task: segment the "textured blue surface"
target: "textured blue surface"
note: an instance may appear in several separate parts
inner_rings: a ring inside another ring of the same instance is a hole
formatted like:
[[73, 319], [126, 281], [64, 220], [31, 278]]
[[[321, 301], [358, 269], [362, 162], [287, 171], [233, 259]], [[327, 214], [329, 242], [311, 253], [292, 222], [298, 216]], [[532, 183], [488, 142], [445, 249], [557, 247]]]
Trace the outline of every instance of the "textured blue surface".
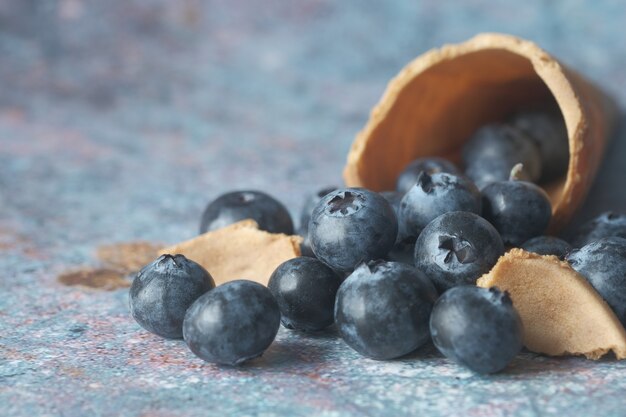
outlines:
[[[481, 31], [504, 31], [533, 40], [613, 93], [623, 107], [626, 103], [626, 3], [619, 1], [530, 0], [525, 2], [474, 0], [461, 2], [419, 1], [280, 1], [120, 0], [0, 0], [0, 399], [0, 416], [305, 416], [431, 415], [496, 416], [626, 415], [626, 362], [552, 359], [525, 353], [502, 375], [480, 378], [442, 358], [430, 348], [402, 361], [380, 362], [363, 359], [331, 334], [306, 337], [283, 331], [263, 358], [239, 370], [203, 364], [179, 342], [164, 341], [141, 330], [128, 316], [126, 289], [109, 292], [60, 285], [56, 275], [81, 265], [99, 266], [94, 252], [100, 244], [133, 240], [175, 242], [194, 236], [204, 204], [219, 193], [235, 188], [258, 188], [271, 192], [296, 213], [305, 195], [323, 185], [337, 184], [349, 145], [389, 80], [406, 62], [429, 48], [465, 39]], [[626, 140], [616, 140], [581, 218], [609, 208], [625, 210]]]

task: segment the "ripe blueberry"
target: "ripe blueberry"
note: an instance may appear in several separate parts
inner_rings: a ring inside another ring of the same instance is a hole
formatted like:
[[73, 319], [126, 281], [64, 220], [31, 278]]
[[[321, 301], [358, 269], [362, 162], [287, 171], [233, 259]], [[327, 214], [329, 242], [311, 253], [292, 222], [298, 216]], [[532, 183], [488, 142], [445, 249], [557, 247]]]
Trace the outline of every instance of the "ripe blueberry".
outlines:
[[513, 118], [512, 125], [518, 128], [537, 144], [540, 155], [542, 168], [540, 182], [547, 182], [555, 179], [566, 173], [569, 161], [569, 148], [567, 131], [563, 119], [549, 113], [543, 112], [531, 112], [519, 114]]
[[308, 227], [312, 211], [322, 198], [329, 193], [337, 189], [337, 187], [326, 187], [311, 195], [307, 198], [301, 212], [300, 221], [299, 235], [303, 237], [303, 240], [300, 246], [302, 256], [315, 257], [315, 256], [310, 246], [310, 241], [308, 231]]
[[234, 280], [221, 285], [198, 299], [188, 310], [184, 320], [183, 328], [184, 340], [194, 354], [208, 362], [227, 365], [237, 365], [261, 355], [275, 339], [280, 323], [280, 313], [277, 303], [268, 289], [264, 286], [255, 282], [244, 280]]
[[167, 338], [183, 338], [182, 325], [185, 314], [190, 305], [203, 294], [215, 287], [215, 283], [210, 275], [203, 267], [181, 255], [162, 255], [156, 260], [142, 269], [135, 277], [129, 292], [129, 304], [131, 315], [145, 329], [160, 336]]
[[487, 221], [474, 213], [464, 212], [451, 212], [439, 216], [427, 225], [417, 239], [415, 246], [415, 265], [430, 278], [437, 289], [441, 292], [458, 285], [475, 283], [476, 279], [490, 270], [504, 252], [503, 243], [496, 229]]
[[429, 174], [423, 171], [418, 177], [416, 182], [405, 195], [402, 199], [399, 211], [399, 233], [402, 238], [409, 237], [416, 238], [426, 225], [441, 214], [454, 211], [465, 211], [480, 214], [481, 210], [481, 194], [477, 187], [469, 180], [463, 177], [447, 173]]
[[252, 219], [256, 221], [260, 229], [273, 233], [293, 234], [294, 230], [290, 214], [282, 204], [267, 194], [259, 191], [237, 191], [224, 194], [208, 204], [202, 216], [200, 228], [200, 234], [221, 228], [245, 219]]
[[494, 182], [483, 188], [483, 216], [494, 225], [500, 234], [504, 243], [513, 246], [519, 246], [531, 238], [542, 235], [546, 230], [551, 218], [551, 205], [548, 196], [543, 189], [532, 183], [524, 181], [509, 180], [505, 181]]
[[525, 242], [521, 247], [524, 250], [542, 255], [554, 255], [561, 259], [573, 249], [571, 245], [562, 239], [550, 236], [538, 236]]
[[323, 197], [332, 192], [336, 190], [338, 187], [331, 186], [321, 189], [313, 194], [308, 196], [302, 209], [300, 217], [300, 227], [299, 232], [301, 236], [306, 236], [308, 233], [308, 227], [311, 215], [316, 206], [317, 206]]
[[482, 189], [488, 183], [507, 180], [512, 169], [517, 163], [522, 163], [531, 181], [537, 181], [541, 174], [541, 162], [539, 149], [533, 141], [518, 129], [505, 124], [492, 124], [479, 129], [466, 144], [463, 149], [463, 159], [466, 170], [466, 175], [474, 181], [478, 187]]
[[626, 238], [626, 213], [605, 212], [583, 225], [579, 230], [573, 241], [575, 247], [581, 247], [598, 240], [608, 237], [617, 237]]
[[468, 285], [455, 287], [445, 292], [435, 303], [430, 320], [430, 330], [434, 344], [443, 355], [459, 363], [480, 374], [495, 373], [505, 368], [520, 351], [522, 347], [523, 328], [521, 320], [508, 295], [494, 287], [487, 289]]
[[460, 171], [453, 163], [446, 159], [437, 157], [428, 157], [426, 158], [419, 158], [410, 163], [401, 173], [398, 178], [396, 186], [397, 191], [404, 194], [410, 190], [417, 181], [417, 179], [422, 172], [429, 174], [433, 174], [443, 172], [457, 175], [461, 175]]
[[388, 202], [392, 207], [397, 216], [399, 210], [400, 204], [404, 194], [398, 191], [384, 191], [380, 193]]
[[341, 278], [330, 268], [315, 258], [300, 257], [286, 261], [275, 270], [269, 280], [268, 287], [278, 304], [281, 314], [281, 320], [285, 328], [306, 331], [314, 331], [321, 330], [331, 325], [334, 321], [333, 313], [336, 293], [341, 283]]
[[427, 277], [413, 267], [405, 264], [382, 261], [373, 261], [359, 266], [341, 285], [338, 292], [335, 307], [335, 319], [340, 335], [348, 345], [361, 354], [370, 358], [382, 360], [396, 358], [410, 353], [428, 341], [430, 337], [428, 323], [432, 307], [437, 297], [437, 292]]
[[613, 310], [620, 321], [626, 326], [626, 240], [618, 237], [610, 237], [598, 240], [571, 252], [565, 258], [576, 271], [586, 278], [599, 294]]
[[309, 226], [309, 235], [311, 247], [316, 257], [337, 271], [348, 272], [361, 262], [382, 258], [388, 253], [393, 246], [397, 236], [398, 222], [392, 207], [380, 194], [365, 189], [355, 188], [347, 188], [334, 191], [323, 198], [313, 211]]

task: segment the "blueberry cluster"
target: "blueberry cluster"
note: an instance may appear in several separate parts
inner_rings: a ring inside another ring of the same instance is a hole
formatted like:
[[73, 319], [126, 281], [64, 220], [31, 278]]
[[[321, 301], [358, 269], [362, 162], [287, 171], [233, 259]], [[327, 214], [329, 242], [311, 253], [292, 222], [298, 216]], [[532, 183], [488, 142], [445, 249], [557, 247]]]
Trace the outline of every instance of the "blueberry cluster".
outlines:
[[[515, 117], [509, 124], [488, 125], [478, 131], [463, 150], [465, 174], [451, 162], [440, 158], [422, 158], [412, 162], [398, 178], [396, 190], [378, 193], [362, 188], [325, 188], [312, 195], [304, 204], [299, 231], [304, 237], [302, 256], [282, 263], [269, 278], [268, 287], [246, 280], [231, 281], [216, 287], [207, 270], [181, 255], [164, 255], [138, 273], [130, 289], [130, 310], [137, 322], [147, 330], [167, 338], [183, 338], [193, 353], [209, 362], [234, 366], [262, 354], [272, 344], [281, 322], [285, 328], [303, 332], [315, 332], [333, 325], [347, 345], [368, 358], [387, 360], [407, 355], [432, 340], [442, 354], [478, 373], [493, 373], [504, 369], [522, 348], [523, 327], [508, 293], [474, 286], [477, 278], [490, 270], [508, 247], [519, 247], [544, 255], [554, 255], [569, 262], [596, 289], [626, 325], [626, 216], [607, 212], [583, 226], [572, 240], [579, 250], [560, 238], [545, 235], [552, 214], [547, 194], [531, 181], [550, 181], [567, 169], [567, 139], [552, 117], [531, 113]], [[293, 221], [283, 205], [267, 194], [256, 191], [239, 191], [226, 194], [210, 203], [202, 216], [201, 233], [248, 218], [255, 219], [261, 229], [272, 232], [293, 233]]]

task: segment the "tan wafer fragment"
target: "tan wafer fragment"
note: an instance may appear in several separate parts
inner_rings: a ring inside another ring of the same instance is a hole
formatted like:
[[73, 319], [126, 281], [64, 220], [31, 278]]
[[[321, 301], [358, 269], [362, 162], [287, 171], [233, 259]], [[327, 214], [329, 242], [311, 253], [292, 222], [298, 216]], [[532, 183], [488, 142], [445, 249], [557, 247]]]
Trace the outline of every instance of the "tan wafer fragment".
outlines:
[[274, 234], [259, 230], [256, 222], [252, 220], [245, 220], [218, 230], [206, 233], [192, 239], [161, 250], [159, 254], [182, 254], [200, 264], [211, 274], [217, 285], [229, 281], [237, 279], [248, 279], [267, 285], [269, 279], [274, 270], [285, 261], [301, 255], [299, 246], [302, 240], [299, 236], [291, 236], [283, 234]]
[[369, 121], [353, 142], [344, 171], [344, 178], [347, 186], [361, 186], [378, 191], [394, 189], [397, 176], [411, 160], [425, 156], [442, 156], [458, 161], [462, 146], [475, 130], [487, 123], [504, 119], [513, 113], [528, 109], [558, 109], [563, 117], [569, 137], [570, 159], [567, 175], [545, 186], [553, 205], [552, 231], [564, 226], [584, 200], [600, 163], [617, 114], [615, 104], [591, 83], [531, 42], [510, 35], [485, 33], [459, 44], [447, 45], [424, 53], [408, 64], [389, 84], [378, 104], [372, 109]]
[[478, 280], [477, 285], [485, 288], [495, 286], [510, 293], [514, 305], [520, 314], [524, 327], [524, 344], [531, 351], [555, 356], [566, 355], [583, 355], [591, 359], [598, 359], [610, 351], [619, 359], [626, 358], [626, 331], [611, 309], [597, 293], [585, 278], [581, 276], [566, 263], [553, 256], [543, 256], [517, 249], [513, 249], [501, 257], [493, 269]]

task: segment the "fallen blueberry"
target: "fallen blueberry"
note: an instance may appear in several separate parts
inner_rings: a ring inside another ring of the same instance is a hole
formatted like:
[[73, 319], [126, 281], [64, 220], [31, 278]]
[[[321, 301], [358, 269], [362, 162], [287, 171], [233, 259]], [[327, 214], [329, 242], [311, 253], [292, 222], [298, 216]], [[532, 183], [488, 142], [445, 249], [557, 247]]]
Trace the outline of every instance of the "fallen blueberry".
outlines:
[[522, 322], [507, 293], [500, 291], [494, 287], [488, 289], [468, 285], [453, 288], [445, 292], [435, 303], [430, 320], [430, 330], [434, 344], [443, 355], [480, 374], [495, 373], [505, 368], [521, 350], [523, 333]]
[[415, 247], [415, 265], [430, 278], [437, 289], [441, 292], [458, 285], [475, 283], [476, 279], [491, 269], [504, 252], [503, 243], [496, 229], [487, 221], [474, 213], [464, 212], [451, 212], [439, 216], [427, 225], [417, 239]]
[[600, 239], [610, 237], [617, 237], [626, 238], [626, 213], [605, 212], [581, 226], [573, 240], [574, 246], [579, 248]]
[[214, 288], [215, 284], [212, 277], [202, 266], [182, 255], [167, 255], [161, 256], [153, 262], [142, 269], [134, 279], [129, 292], [129, 304], [131, 315], [145, 329], [160, 336], [167, 338], [183, 338], [182, 326], [186, 311], [194, 301], [208, 291]]
[[525, 242], [520, 246], [524, 250], [542, 255], [554, 255], [561, 259], [573, 249], [571, 245], [562, 239], [550, 236], [538, 236]]
[[258, 283], [246, 280], [235, 280], [223, 284], [199, 298], [188, 310], [184, 320], [183, 328], [184, 340], [194, 354], [208, 362], [227, 365], [237, 365], [261, 355], [272, 343], [277, 333], [280, 323], [280, 310], [269, 289]]
[[416, 182], [419, 175], [423, 172], [429, 174], [433, 174], [443, 172], [461, 176], [460, 170], [450, 161], [446, 159], [437, 157], [427, 157], [425, 158], [419, 158], [413, 161], [402, 171], [397, 180], [396, 190], [402, 194], [404, 194], [410, 190]]
[[524, 181], [510, 180], [491, 183], [482, 189], [483, 197], [483, 216], [494, 225], [500, 234], [504, 243], [513, 246], [519, 246], [531, 238], [544, 234], [551, 219], [551, 206], [549, 198], [545, 191], [535, 184]]
[[586, 278], [599, 294], [613, 310], [620, 321], [626, 326], [626, 239], [615, 237], [608, 237], [588, 244], [579, 249], [570, 252], [565, 259], [577, 272]]
[[202, 216], [200, 234], [221, 228], [245, 219], [252, 219], [256, 221], [260, 229], [273, 233], [282, 233], [291, 235], [294, 231], [292, 219], [287, 209], [279, 202], [267, 194], [259, 191], [237, 191], [224, 194], [208, 204]]
[[297, 257], [282, 263], [274, 272], [269, 280], [268, 287], [277, 302], [281, 312], [281, 320], [285, 328], [306, 331], [314, 331], [321, 330], [331, 325], [334, 321], [333, 313], [336, 294], [342, 280], [334, 271], [317, 259], [304, 257]]
[[380, 193], [386, 200], [387, 200], [394, 210], [397, 216], [400, 205], [402, 199], [404, 195], [400, 192], [396, 191], [384, 191]]
[[564, 120], [556, 115], [544, 112], [530, 112], [516, 115], [512, 121], [512, 125], [518, 128], [522, 131], [537, 144], [541, 157], [541, 162], [542, 168], [540, 182], [548, 182], [564, 175], [567, 171], [569, 160], [569, 151], [568, 136]]
[[347, 188], [334, 191], [323, 198], [313, 211], [309, 226], [309, 235], [311, 247], [316, 257], [337, 271], [346, 272], [350, 271], [360, 262], [383, 258], [390, 250], [396, 241], [398, 225], [397, 218], [390, 204], [379, 194], [362, 188]]
[[384, 259], [390, 261], [405, 263], [414, 266], [415, 238], [405, 238], [407, 239], [397, 241]]
[[300, 223], [298, 234], [304, 238], [300, 246], [302, 256], [315, 257], [310, 245], [310, 241], [308, 231], [308, 227], [312, 211], [322, 198], [329, 193], [337, 189], [337, 187], [326, 187], [311, 195], [306, 200], [304, 206], [301, 212]]
[[326, 187], [307, 197], [307, 198], [301, 212], [300, 219], [300, 225], [299, 234], [304, 237], [308, 234], [308, 227], [311, 215], [313, 211], [322, 198], [328, 194], [336, 190], [339, 187], [329, 186], [331, 187]]
[[538, 146], [520, 130], [509, 125], [503, 124], [492, 124], [479, 129], [465, 145], [463, 149], [463, 159], [466, 169], [465, 174], [475, 182], [477, 186], [481, 189], [489, 183], [507, 180], [513, 167], [518, 163], [522, 163], [531, 181], [537, 181], [541, 174], [541, 161]]
[[339, 333], [346, 343], [355, 350], [365, 356], [380, 360], [396, 358], [412, 352], [430, 339], [428, 323], [432, 307], [437, 297], [437, 292], [426, 276], [412, 266], [400, 263], [381, 261], [373, 261], [366, 264], [361, 264], [341, 285], [338, 292], [335, 307], [335, 319]]
[[416, 238], [427, 224], [441, 214], [454, 211], [465, 211], [480, 214], [481, 210], [481, 194], [477, 187], [469, 180], [463, 177], [447, 173], [429, 174], [422, 171], [413, 187], [406, 193], [401, 202], [399, 212], [399, 234], [401, 238], [412, 237]]

